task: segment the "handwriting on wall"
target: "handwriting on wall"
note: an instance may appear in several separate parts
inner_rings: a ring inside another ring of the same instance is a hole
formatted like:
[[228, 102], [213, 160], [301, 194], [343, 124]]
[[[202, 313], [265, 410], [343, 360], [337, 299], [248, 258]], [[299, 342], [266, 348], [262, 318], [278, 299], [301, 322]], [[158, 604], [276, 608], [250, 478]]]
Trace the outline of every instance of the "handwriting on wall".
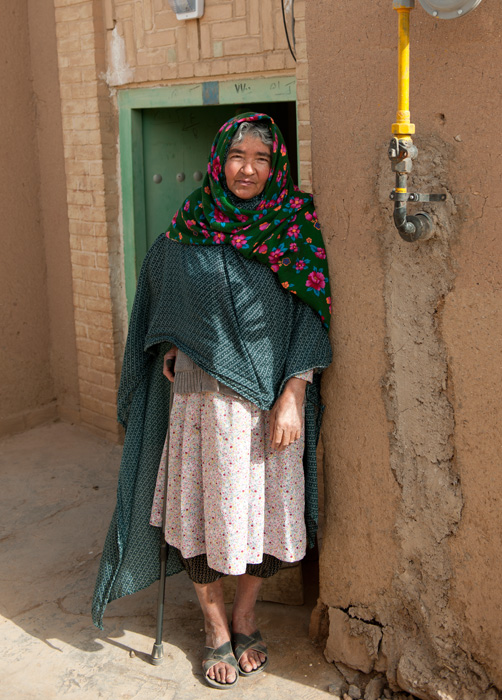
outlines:
[[235, 83], [234, 86], [237, 93], [242, 93], [249, 92], [252, 90], [251, 86], [246, 83]]
[[[291, 80], [279, 80], [271, 82], [268, 87], [268, 90], [276, 96], [293, 95], [293, 92], [295, 84], [295, 79]], [[248, 94], [256, 90], [256, 86], [252, 86], [246, 82], [240, 82], [238, 83], [234, 83], [234, 89], [237, 94]]]

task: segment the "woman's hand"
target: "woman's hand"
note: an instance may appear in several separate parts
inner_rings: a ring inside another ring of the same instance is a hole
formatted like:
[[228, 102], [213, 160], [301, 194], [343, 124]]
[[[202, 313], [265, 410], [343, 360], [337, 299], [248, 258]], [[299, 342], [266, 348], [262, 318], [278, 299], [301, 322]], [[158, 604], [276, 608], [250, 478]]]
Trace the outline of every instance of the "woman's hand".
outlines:
[[293, 377], [286, 384], [282, 393], [275, 403], [270, 412], [270, 440], [271, 448], [281, 451], [300, 438], [302, 427], [302, 409], [307, 381]]
[[[163, 368], [163, 374], [170, 382], [174, 382], [174, 364], [176, 357], [178, 350], [177, 346], [172, 346], [170, 350], [164, 355]], [[173, 360], [174, 362], [169, 362]]]

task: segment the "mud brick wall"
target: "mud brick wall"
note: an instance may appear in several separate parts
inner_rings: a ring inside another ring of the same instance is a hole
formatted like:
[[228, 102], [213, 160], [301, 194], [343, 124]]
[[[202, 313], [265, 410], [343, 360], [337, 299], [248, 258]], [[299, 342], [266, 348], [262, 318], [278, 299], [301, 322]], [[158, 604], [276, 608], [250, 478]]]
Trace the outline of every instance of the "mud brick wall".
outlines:
[[116, 393], [119, 362], [124, 340], [124, 299], [122, 275], [122, 250], [118, 224], [117, 133], [116, 116], [107, 86], [101, 76], [105, 71], [105, 33], [101, 3], [89, 1], [54, 0], [58, 54], [70, 241], [81, 416], [81, 421], [103, 436], [115, 438], [118, 434], [116, 419]]
[[311, 189], [310, 129], [307, 82], [308, 76], [304, 19], [306, 1], [298, 0], [294, 3], [296, 53], [297, 63], [293, 59], [287, 45], [280, 3], [270, 0], [206, 0], [204, 16], [198, 20], [179, 22], [165, 0], [144, 0], [140, 3], [129, 0], [105, 0], [105, 21], [108, 32], [108, 67], [107, 80], [111, 86], [185, 83], [203, 78], [224, 79], [235, 75], [260, 77], [270, 75], [293, 74], [297, 77], [299, 157], [302, 187]]
[[204, 16], [200, 20], [178, 21], [168, 2], [161, 0], [144, 0], [137, 2], [130, 0], [105, 0], [107, 30], [116, 28], [117, 34], [125, 39], [126, 62], [132, 71], [132, 82], [140, 83], [193, 78], [214, 77], [268, 71], [294, 70], [294, 63], [289, 53], [284, 32], [280, 4], [271, 0], [206, 0]]
[[502, 690], [502, 565], [500, 560], [502, 477], [499, 460], [502, 453], [500, 388], [502, 377], [501, 221], [500, 217], [502, 165], [489, 133], [501, 109], [499, 9], [488, 1], [464, 17], [448, 21], [433, 20], [418, 4], [411, 14], [411, 115], [417, 131], [414, 141], [419, 151], [411, 177], [410, 191], [447, 193], [444, 205], [421, 205], [433, 215], [436, 231], [430, 240], [406, 244], [394, 228], [389, 193], [395, 185], [387, 154], [397, 104], [397, 18], [390, 1], [335, 3], [324, 0], [308, 6], [307, 27], [315, 193], [329, 254], [334, 304], [332, 331], [335, 361], [325, 377], [325, 420], [326, 526], [320, 567], [321, 603], [316, 615], [317, 633], [322, 634], [322, 620], [330, 626], [325, 656], [360, 671], [384, 673], [392, 686], [426, 700], [495, 700]]
[[21, 0], [4, 3], [1, 28], [2, 102], [0, 125], [2, 136], [2, 168], [0, 176], [0, 222], [3, 251], [0, 263], [0, 323], [2, 340], [0, 344], [0, 436], [21, 432], [40, 423], [59, 418], [78, 421], [78, 388], [76, 378], [76, 356], [66, 202], [54, 12], [52, 0]]

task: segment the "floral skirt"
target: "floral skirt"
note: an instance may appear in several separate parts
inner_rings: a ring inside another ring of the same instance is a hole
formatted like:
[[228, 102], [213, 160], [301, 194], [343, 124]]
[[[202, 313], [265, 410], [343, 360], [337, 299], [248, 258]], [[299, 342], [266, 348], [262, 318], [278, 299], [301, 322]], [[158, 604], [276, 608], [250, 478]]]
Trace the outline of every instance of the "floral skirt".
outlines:
[[[304, 478], [303, 467], [304, 435], [280, 453], [269, 448], [269, 413], [258, 408], [249, 401], [216, 393], [175, 394], [171, 414], [170, 427], [165, 537], [168, 543], [180, 550], [185, 559], [206, 553], [208, 565], [221, 573], [238, 575], [245, 573], [247, 564], [259, 564], [265, 552], [285, 562], [298, 561], [304, 557], [306, 549], [306, 532], [304, 518]], [[162, 521], [167, 449], [167, 439], [158, 474], [150, 523], [161, 527]]]

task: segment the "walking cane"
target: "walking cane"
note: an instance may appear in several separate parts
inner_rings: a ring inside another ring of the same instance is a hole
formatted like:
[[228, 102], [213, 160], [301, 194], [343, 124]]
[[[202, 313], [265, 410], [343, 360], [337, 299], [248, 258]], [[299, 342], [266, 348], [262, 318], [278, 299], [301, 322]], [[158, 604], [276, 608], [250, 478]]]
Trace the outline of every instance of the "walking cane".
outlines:
[[[164, 655], [162, 639], [163, 631], [163, 620], [165, 597], [166, 565], [167, 563], [167, 550], [168, 546], [165, 537], [167, 488], [168, 478], [167, 470], [169, 451], [170, 429], [170, 420], [174, 393], [172, 384], [170, 387], [169, 412], [169, 418], [166, 439], [166, 462], [162, 525], [162, 539], [160, 547], [160, 574], [158, 592], [157, 609], [156, 637], [151, 656], [151, 663], [158, 666], [162, 663]], [[166, 361], [166, 365], [172, 372], [175, 362], [175, 358], [171, 358]]]

